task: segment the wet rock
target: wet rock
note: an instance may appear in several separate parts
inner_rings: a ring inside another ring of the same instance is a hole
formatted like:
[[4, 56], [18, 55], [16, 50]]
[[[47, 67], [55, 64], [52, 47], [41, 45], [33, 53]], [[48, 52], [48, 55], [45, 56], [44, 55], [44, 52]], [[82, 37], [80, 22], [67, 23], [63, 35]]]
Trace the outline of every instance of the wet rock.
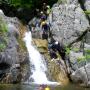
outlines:
[[48, 44], [47, 40], [37, 39], [33, 39], [34, 44], [36, 45], [40, 53], [47, 53], [48, 51]]
[[56, 81], [61, 83], [61, 85], [67, 85], [69, 82], [69, 80], [67, 76], [65, 64], [64, 64], [63, 60], [59, 59], [61, 60], [55, 60], [48, 62], [48, 70], [50, 74], [49, 74], [51, 77], [51, 81]]
[[[1, 18], [2, 16], [2, 22], [6, 24], [5, 25], [8, 27], [6, 29], [8, 30], [5, 32], [5, 36], [0, 36], [0, 45], [3, 42], [5, 46], [5, 48], [1, 51], [0, 52], [0, 72], [1, 70], [0, 77], [0, 81], [3, 83], [17, 83], [22, 81], [23, 80], [21, 79], [26, 77], [27, 73], [22, 70], [24, 69], [22, 68], [25, 68], [25, 64], [26, 66], [28, 62], [29, 58], [26, 59], [27, 56], [28, 58], [28, 54], [26, 54], [27, 50], [26, 52], [25, 47], [21, 37], [23, 37], [25, 30], [26, 32], [26, 27], [21, 24], [19, 20], [15, 17], [14, 18], [6, 17], [1, 11], [0, 16]], [[25, 75], [23, 78], [22, 75], [23, 74], [25, 73]], [[23, 62], [27, 62], [27, 63], [25, 63], [22, 65]]]

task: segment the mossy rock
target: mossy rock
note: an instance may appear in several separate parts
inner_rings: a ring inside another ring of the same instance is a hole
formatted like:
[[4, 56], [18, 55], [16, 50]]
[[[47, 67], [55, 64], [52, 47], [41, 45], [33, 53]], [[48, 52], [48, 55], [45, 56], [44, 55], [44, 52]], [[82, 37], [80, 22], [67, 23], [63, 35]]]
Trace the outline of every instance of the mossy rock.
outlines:
[[83, 12], [86, 14], [90, 14], [90, 10], [87, 10]]
[[48, 51], [48, 44], [47, 40], [37, 39], [33, 39], [33, 43], [35, 44], [38, 49], [40, 53], [47, 53]]
[[6, 47], [7, 46], [3, 43], [1, 44], [0, 45], [0, 51], [3, 51]]
[[86, 59], [86, 57], [84, 56], [80, 57], [78, 57], [77, 60], [80, 64], [81, 61], [85, 61]]
[[33, 39], [34, 43], [37, 47], [42, 47], [47, 48], [48, 44], [47, 40], [37, 39]]
[[73, 48], [72, 50], [76, 52], [77, 52], [81, 49], [77, 48]]
[[46, 53], [47, 53], [47, 49], [45, 48], [38, 48], [39, 52], [43, 54]]
[[3, 51], [6, 47], [8, 38], [7, 35], [7, 31], [8, 31], [6, 23], [4, 21], [2, 16], [0, 16], [0, 51]]
[[23, 40], [21, 40], [23, 39], [19, 37], [17, 40], [19, 44], [20, 49], [23, 51], [27, 51], [27, 49]]
[[90, 48], [89, 50], [85, 50], [86, 53], [90, 53]]
[[86, 57], [86, 59], [90, 59], [90, 55], [87, 54]]

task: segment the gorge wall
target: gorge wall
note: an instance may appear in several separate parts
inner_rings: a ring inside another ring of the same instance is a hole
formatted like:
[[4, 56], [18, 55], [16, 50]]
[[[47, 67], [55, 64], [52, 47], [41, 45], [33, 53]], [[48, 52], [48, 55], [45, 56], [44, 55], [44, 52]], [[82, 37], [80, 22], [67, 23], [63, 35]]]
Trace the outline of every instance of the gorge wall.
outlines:
[[24, 33], [26, 30], [26, 26], [23, 25], [16, 17], [10, 18], [11, 17], [6, 17], [2, 11], [1, 9], [0, 12], [0, 23], [1, 21], [0, 26], [0, 79], [1, 83], [14, 83], [21, 82], [22, 78], [23, 78], [24, 81], [26, 79], [24, 78], [28, 75], [28, 71], [29, 71], [27, 63], [28, 63], [28, 54], [23, 41], [23, 37]]
[[[78, 41], [77, 41], [72, 44], [68, 54], [69, 56], [72, 67], [70, 68], [73, 70], [70, 70], [72, 74], [70, 75], [72, 79], [72, 81], [76, 82], [77, 83], [83, 83], [84, 86], [89, 86], [89, 77], [90, 79], [89, 70], [89, 63], [90, 57], [89, 59], [90, 53], [89, 55], [90, 47], [90, 36], [89, 38], [90, 33], [90, 28], [87, 27], [90, 27], [90, 22], [90, 18], [89, 20], [90, 14], [89, 15], [90, 6], [89, 8], [90, 1], [88, 0], [64, 0], [66, 1], [62, 1], [62, 5], [61, 3], [56, 3], [52, 8], [52, 12], [49, 17], [51, 24], [51, 30], [53, 34], [53, 37], [57, 40], [64, 44], [66, 46], [67, 46], [74, 41], [84, 33], [82, 32], [84, 32], [88, 29], [88, 30], [88, 34], [83, 37]], [[85, 38], [87, 42], [83, 41]], [[84, 45], [82, 48], [82, 42], [83, 44], [84, 42], [83, 46]], [[87, 11], [88, 13], [88, 14], [86, 13]], [[82, 53], [85, 52], [85, 54]], [[88, 58], [86, 58], [87, 55]], [[77, 61], [80, 60], [80, 62]], [[88, 54], [87, 52], [88, 49]], [[81, 58], [83, 58], [84, 56], [84, 59]], [[84, 68], [85, 67], [87, 68]]]
[[[0, 73], [0, 79], [1, 83], [15, 83], [27, 80], [30, 74], [28, 55], [25, 44], [24, 44], [23, 40], [24, 34], [27, 30], [27, 27], [22, 24], [16, 17], [12, 18], [8, 17], [5, 16], [1, 10], [0, 12], [1, 22], [4, 22], [0, 24], [1, 26], [0, 28], [2, 29], [2, 25], [1, 24], [5, 25], [6, 29], [7, 29], [4, 33], [0, 31]], [[89, 0], [85, 0], [85, 2], [83, 3], [79, 2], [79, 0], [67, 0], [63, 2], [63, 0], [62, 1], [62, 3], [59, 3], [59, 2], [53, 5], [51, 13], [48, 19], [51, 23], [51, 28], [50, 28], [54, 38], [65, 45], [66, 46], [68, 46], [72, 41], [77, 39], [89, 26], [89, 20], [87, 17], [86, 13], [84, 13], [82, 6], [84, 6], [88, 11], [90, 8], [90, 2]], [[39, 31], [35, 31], [33, 36], [33, 42], [37, 47], [39, 51], [46, 59], [48, 70], [47, 76], [48, 76], [50, 80], [55, 81], [62, 83], [62, 85], [68, 84], [69, 80], [67, 74], [67, 70], [70, 71], [71, 75], [70, 76], [73, 82], [80, 83], [88, 84], [89, 80], [87, 80], [87, 76], [83, 66], [87, 65], [86, 66], [88, 72], [87, 73], [89, 73], [90, 69], [89, 71], [90, 64], [89, 66], [89, 61], [83, 65], [79, 65], [78, 63], [74, 65], [80, 58], [84, 57], [82, 50], [80, 52], [80, 47], [82, 43], [82, 39], [78, 42], [74, 43], [71, 47], [72, 47], [69, 53], [70, 62], [72, 63], [72, 67], [70, 67], [66, 68], [66, 67], [63, 60], [62, 60], [60, 56], [59, 55], [59, 60], [56, 60], [52, 61], [48, 52], [48, 42], [45, 40], [41, 40], [40, 35], [42, 34], [36, 32], [40, 32]], [[84, 49], [89, 50], [90, 50], [90, 46], [89, 44], [85, 42], [84, 47]], [[77, 51], [72, 49], [75, 48], [79, 50]], [[88, 74], [88, 78], [90, 78], [90, 75]], [[3, 66], [6, 66], [4, 69]], [[90, 17], [89, 14], [88, 17]], [[88, 54], [90, 53], [89, 51]], [[3, 46], [2, 44], [3, 42]], [[1, 49], [2, 48], [4, 49]]]

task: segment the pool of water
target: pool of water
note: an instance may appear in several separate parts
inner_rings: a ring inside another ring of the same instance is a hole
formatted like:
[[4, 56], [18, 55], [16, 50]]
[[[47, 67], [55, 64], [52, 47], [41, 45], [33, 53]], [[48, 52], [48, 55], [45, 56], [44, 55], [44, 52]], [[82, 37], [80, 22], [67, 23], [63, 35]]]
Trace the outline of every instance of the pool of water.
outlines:
[[[39, 90], [39, 86], [31, 85], [8, 85], [10, 84], [6, 85], [1, 84], [0, 86], [0, 90]], [[90, 90], [90, 88], [85, 88], [77, 86], [70, 84], [70, 85], [62, 87], [58, 86], [59, 87], [51, 86], [50, 85], [50, 90]]]

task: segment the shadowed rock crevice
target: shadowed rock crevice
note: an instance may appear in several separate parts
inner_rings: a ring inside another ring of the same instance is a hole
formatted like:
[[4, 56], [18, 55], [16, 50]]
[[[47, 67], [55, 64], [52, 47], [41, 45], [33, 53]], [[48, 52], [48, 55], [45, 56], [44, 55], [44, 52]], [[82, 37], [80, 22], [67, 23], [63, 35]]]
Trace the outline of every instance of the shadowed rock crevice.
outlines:
[[90, 31], [90, 28], [87, 28], [80, 36], [69, 44], [68, 47], [70, 47], [75, 43], [81, 41], [84, 37], [85, 39], [86, 34]]
[[6, 71], [10, 69], [10, 65], [4, 62], [0, 63], [0, 81], [5, 77], [5, 73], [8, 72]]
[[1, 64], [0, 62], [0, 70], [4, 70], [10, 68], [10, 65], [6, 63], [2, 62]]
[[[83, 11], [87, 11], [86, 7], [85, 6], [85, 2], [87, 1], [83, 0], [78, 0], [78, 2], [79, 2], [81, 7]], [[87, 19], [89, 23], [90, 26], [90, 19], [89, 15], [85, 14]]]

